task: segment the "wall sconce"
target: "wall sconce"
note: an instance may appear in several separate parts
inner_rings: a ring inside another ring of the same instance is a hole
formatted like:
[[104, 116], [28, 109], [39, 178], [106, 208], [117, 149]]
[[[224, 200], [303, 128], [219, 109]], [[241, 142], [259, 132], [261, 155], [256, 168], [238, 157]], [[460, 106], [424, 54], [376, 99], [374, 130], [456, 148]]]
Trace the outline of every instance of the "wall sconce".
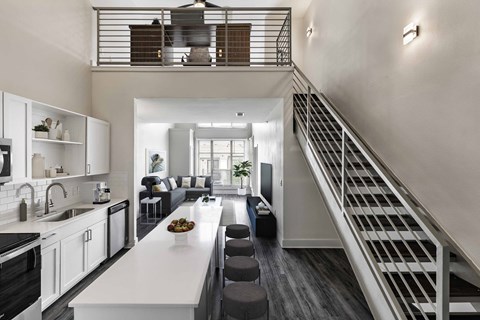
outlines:
[[404, 27], [403, 34], [403, 45], [406, 45], [413, 41], [418, 35], [419, 28], [417, 24], [415, 23], [411, 23]]
[[313, 33], [313, 29], [312, 27], [308, 27], [306, 30], [306, 35], [308, 39], [312, 34]]

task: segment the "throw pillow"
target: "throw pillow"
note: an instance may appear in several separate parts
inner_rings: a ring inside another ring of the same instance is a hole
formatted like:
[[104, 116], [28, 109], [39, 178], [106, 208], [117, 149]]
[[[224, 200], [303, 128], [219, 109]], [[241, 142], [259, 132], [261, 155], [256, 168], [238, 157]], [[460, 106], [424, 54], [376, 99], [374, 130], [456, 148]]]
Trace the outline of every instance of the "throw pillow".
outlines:
[[163, 181], [158, 185], [152, 185], [154, 186], [152, 188], [153, 192], [167, 192], [168, 190], [166, 186]]
[[161, 192], [167, 192], [168, 190], [168, 189], [164, 183], [163, 181], [162, 181], [159, 186]]
[[191, 186], [191, 177], [182, 177], [182, 182], [181, 187], [184, 188], [190, 188]]
[[206, 178], [202, 177], [197, 177], [196, 180], [195, 188], [205, 188], [205, 184]]
[[171, 177], [169, 178], [168, 178], [171, 188], [171, 190], [175, 190], [177, 187], [177, 182], [176, 184], [175, 178]]

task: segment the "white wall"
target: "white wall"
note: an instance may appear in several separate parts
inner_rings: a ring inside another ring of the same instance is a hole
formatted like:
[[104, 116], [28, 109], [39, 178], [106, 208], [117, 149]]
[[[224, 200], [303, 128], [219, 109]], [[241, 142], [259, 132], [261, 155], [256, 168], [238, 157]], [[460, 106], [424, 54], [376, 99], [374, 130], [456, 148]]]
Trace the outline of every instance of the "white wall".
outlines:
[[273, 168], [273, 208], [276, 213], [278, 223], [277, 238], [282, 247], [341, 247], [340, 241], [333, 225], [328, 211], [305, 160], [296, 137], [293, 133], [293, 111], [290, 98], [287, 102], [274, 110], [270, 116], [269, 123], [253, 124], [252, 129], [254, 140], [254, 146], [258, 146], [258, 162], [271, 163]]
[[[478, 121], [480, 114], [478, 103], [480, 96], [480, 44], [478, 35], [480, 2], [475, 0], [419, 1], [414, 0], [396, 1], [319, 0], [312, 2], [305, 19], [305, 23], [314, 25], [314, 34], [307, 41], [305, 52], [305, 71], [316, 85], [321, 90], [338, 106], [366, 141], [430, 212], [442, 227], [466, 250], [475, 251], [480, 264], [480, 252], [477, 244], [465, 245], [466, 241], [477, 235], [479, 230], [478, 207], [480, 172], [478, 165], [480, 158], [478, 143], [480, 136]], [[412, 21], [420, 23], [420, 36], [407, 46], [402, 45], [402, 28]]]
[[0, 16], [0, 90], [85, 114], [90, 114], [91, 108], [91, 74], [90, 70], [91, 34], [91, 6], [88, 0], [74, 0], [70, 1], [52, 0], [37, 1], [33, 0], [18, 1], [14, 0], [4, 0], [1, 5]]
[[[147, 164], [146, 159], [146, 149], [152, 149], [163, 150], [167, 152], [167, 158], [169, 153], [169, 139], [168, 132], [170, 128], [173, 128], [173, 124], [151, 123], [137, 123], [137, 142], [135, 155], [136, 157], [136, 176], [140, 179], [146, 175], [146, 168]], [[166, 178], [169, 174], [168, 160], [166, 166], [166, 171], [159, 174], [159, 178]], [[135, 194], [145, 189], [145, 187], [141, 185], [139, 181], [135, 186]]]
[[[125, 194], [131, 201], [135, 213], [138, 206], [138, 195], [135, 191], [135, 185], [139, 183], [140, 179], [135, 172], [135, 154], [128, 150], [136, 150], [134, 134], [136, 129], [134, 103], [134, 98], [273, 98], [283, 97], [289, 93], [292, 78], [291, 71], [286, 68], [279, 70], [272, 70], [245, 68], [236, 68], [232, 73], [224, 68], [184, 68], [172, 71], [168, 69], [146, 68], [136, 68], [137, 72], [123, 71], [119, 69], [102, 70], [94, 68], [93, 77], [93, 116], [109, 121], [111, 125], [111, 173], [109, 179], [110, 186], [113, 188], [111, 180], [114, 176], [117, 182], [127, 187]], [[130, 239], [136, 239], [135, 231], [132, 227], [130, 231]], [[156, 72], [143, 71], [145, 70], [155, 70]], [[133, 219], [130, 225], [134, 226]]]

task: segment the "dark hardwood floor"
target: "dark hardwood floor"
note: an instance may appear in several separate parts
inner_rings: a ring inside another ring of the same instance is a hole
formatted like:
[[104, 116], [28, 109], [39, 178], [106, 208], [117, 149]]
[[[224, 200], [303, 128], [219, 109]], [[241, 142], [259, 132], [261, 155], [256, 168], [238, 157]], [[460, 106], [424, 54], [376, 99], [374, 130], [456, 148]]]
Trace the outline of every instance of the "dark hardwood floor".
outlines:
[[[262, 285], [267, 291], [270, 303], [270, 320], [276, 320], [368, 320], [373, 318], [344, 252], [340, 249], [282, 249], [275, 239], [253, 238], [256, 250], [256, 257], [260, 262], [262, 277]], [[73, 320], [73, 310], [66, 305], [72, 299], [124, 254], [129, 250], [124, 250], [101, 266], [62, 297], [50, 307], [43, 312], [43, 320]], [[244, 197], [222, 195], [224, 200], [234, 200], [237, 223], [249, 224]], [[220, 304], [222, 285], [221, 272], [217, 270], [214, 283], [216, 302], [214, 306], [213, 320], [220, 320]], [[138, 225], [137, 231], [139, 240], [151, 231], [155, 226]]]

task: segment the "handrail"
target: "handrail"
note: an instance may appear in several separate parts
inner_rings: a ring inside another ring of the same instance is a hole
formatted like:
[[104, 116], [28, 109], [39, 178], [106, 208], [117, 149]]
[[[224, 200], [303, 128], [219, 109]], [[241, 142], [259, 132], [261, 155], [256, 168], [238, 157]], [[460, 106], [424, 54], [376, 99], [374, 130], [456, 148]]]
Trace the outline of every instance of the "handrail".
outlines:
[[[443, 236], [430, 222], [402, 187], [383, 165], [336, 108], [312, 83], [294, 63], [294, 100], [294, 118], [322, 172], [352, 233], [388, 299], [390, 306], [397, 318], [405, 320], [407, 315], [415, 319], [421, 318], [428, 319], [427, 313], [420, 304], [425, 300], [436, 313], [437, 319], [448, 319], [449, 305], [449, 247]], [[423, 241], [425, 237], [436, 247], [436, 257], [432, 256]], [[429, 286], [435, 290], [436, 294], [435, 298], [429, 297]], [[417, 248], [427, 262], [421, 261], [413, 246]], [[430, 266], [434, 266], [434, 277]], [[416, 309], [409, 304], [415, 303]], [[394, 291], [399, 297], [395, 298]], [[401, 247], [406, 253], [402, 253]]]
[[[249, 7], [202, 8], [138, 7], [93, 7], [97, 14], [97, 66], [113, 65], [118, 66], [291, 66], [291, 8]], [[277, 55], [280, 49], [283, 52], [281, 56]]]

